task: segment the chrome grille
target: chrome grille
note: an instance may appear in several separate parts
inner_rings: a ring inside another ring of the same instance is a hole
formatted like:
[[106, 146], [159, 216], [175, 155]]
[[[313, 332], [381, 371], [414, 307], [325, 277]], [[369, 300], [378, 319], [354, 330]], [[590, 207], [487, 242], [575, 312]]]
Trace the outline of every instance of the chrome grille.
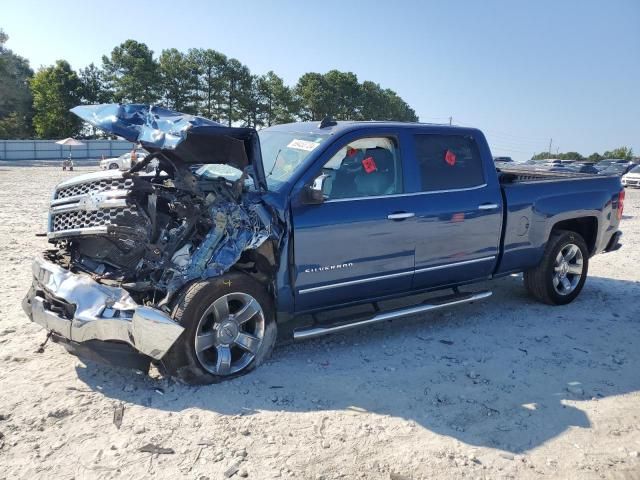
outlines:
[[79, 210], [61, 213], [52, 215], [52, 232], [58, 232], [68, 230], [73, 230], [103, 226], [117, 223], [118, 217], [128, 214], [137, 215], [135, 208], [125, 207], [123, 208], [111, 208], [94, 211], [87, 211]]
[[85, 195], [90, 193], [121, 189], [122, 190], [129, 189], [133, 186], [133, 182], [131, 179], [117, 178], [113, 178], [109, 179], [106, 179], [73, 185], [67, 187], [63, 187], [56, 191], [55, 199], [60, 199], [82, 195]]
[[134, 186], [133, 180], [129, 178], [122, 178], [121, 174], [109, 172], [104, 174], [100, 173], [86, 175], [62, 184], [56, 188], [49, 212], [49, 223], [48, 236], [50, 240], [81, 235], [98, 235], [106, 233], [107, 225], [134, 224], [141, 219], [140, 214], [134, 204], [129, 204], [127, 197]]

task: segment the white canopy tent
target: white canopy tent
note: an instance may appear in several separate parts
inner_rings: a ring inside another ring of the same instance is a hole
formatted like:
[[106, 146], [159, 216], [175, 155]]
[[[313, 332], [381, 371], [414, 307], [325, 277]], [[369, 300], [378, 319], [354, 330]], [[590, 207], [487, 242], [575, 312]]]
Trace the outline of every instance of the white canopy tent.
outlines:
[[54, 143], [61, 145], [69, 146], [69, 158], [71, 158], [71, 147], [76, 146], [81, 146], [85, 145], [85, 143], [70, 137], [60, 140]]

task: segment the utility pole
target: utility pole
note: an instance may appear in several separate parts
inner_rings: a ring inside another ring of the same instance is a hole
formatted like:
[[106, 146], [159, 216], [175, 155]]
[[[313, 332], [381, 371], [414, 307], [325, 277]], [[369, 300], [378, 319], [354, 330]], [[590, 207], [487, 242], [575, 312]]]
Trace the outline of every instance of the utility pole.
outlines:
[[450, 116], [449, 119], [449, 124], [451, 127], [452, 123], [452, 116]]
[[551, 138], [549, 143], [549, 147], [548, 151], [551, 156], [552, 148], [552, 138]]

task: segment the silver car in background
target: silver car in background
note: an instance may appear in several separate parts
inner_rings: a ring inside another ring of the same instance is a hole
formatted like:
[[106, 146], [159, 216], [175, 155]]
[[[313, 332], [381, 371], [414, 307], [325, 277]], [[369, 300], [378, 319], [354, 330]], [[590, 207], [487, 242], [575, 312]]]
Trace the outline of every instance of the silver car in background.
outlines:
[[[131, 168], [131, 152], [126, 152], [128, 153], [123, 154], [118, 157], [104, 159], [100, 161], [100, 166], [102, 170], [127, 170]], [[140, 162], [149, 154], [146, 150], [140, 149], [136, 150], [137, 156], [137, 161]]]
[[637, 165], [632, 168], [624, 175], [622, 177], [621, 182], [624, 187], [631, 187], [640, 188], [640, 165]]

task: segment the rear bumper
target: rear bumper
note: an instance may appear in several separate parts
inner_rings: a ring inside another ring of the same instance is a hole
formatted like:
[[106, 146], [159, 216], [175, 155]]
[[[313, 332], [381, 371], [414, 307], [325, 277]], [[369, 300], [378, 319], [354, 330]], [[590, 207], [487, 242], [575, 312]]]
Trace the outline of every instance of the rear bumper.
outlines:
[[157, 309], [137, 304], [124, 289], [100, 284], [86, 275], [72, 273], [49, 261], [40, 256], [35, 258], [32, 265], [33, 277], [32, 287], [23, 301], [23, 309], [30, 319], [54, 334], [59, 339], [66, 339], [68, 344], [84, 344], [89, 348], [95, 341], [125, 344], [136, 352], [158, 360], [164, 356], [182, 333], [184, 329], [170, 318], [167, 314]]
[[606, 252], [610, 252], [615, 251], [621, 248], [622, 244], [620, 243], [620, 239], [622, 235], [622, 231], [616, 231], [612, 236], [607, 245], [603, 251]]

